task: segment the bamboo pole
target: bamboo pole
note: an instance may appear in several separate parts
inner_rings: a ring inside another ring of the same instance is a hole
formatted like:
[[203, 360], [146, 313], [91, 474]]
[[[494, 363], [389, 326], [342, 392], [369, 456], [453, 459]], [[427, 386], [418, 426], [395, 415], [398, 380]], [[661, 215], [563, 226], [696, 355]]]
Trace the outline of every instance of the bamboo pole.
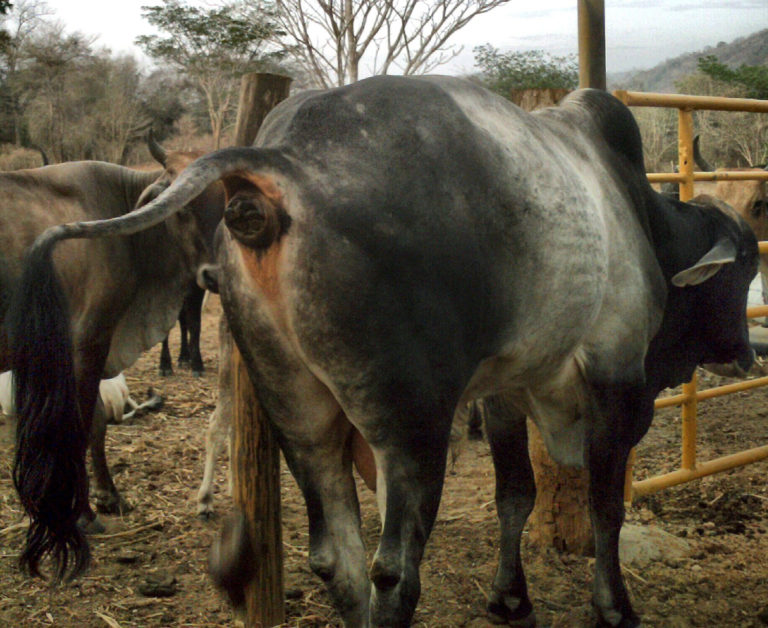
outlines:
[[698, 464], [694, 469], [682, 469], [637, 482], [632, 483], [632, 499], [644, 496], [672, 486], [755, 462], [768, 458], [768, 445], [766, 445]]
[[606, 90], [605, 32], [604, 0], [578, 0], [578, 29], [579, 51], [579, 86], [583, 88], [587, 87]]
[[741, 98], [684, 95], [680, 94], [670, 94], [646, 92], [636, 92], [624, 90], [616, 90], [612, 93], [627, 106], [645, 106], [664, 107], [694, 110], [699, 109], [729, 111], [739, 111], [761, 113], [768, 113], [768, 100], [761, 100]]

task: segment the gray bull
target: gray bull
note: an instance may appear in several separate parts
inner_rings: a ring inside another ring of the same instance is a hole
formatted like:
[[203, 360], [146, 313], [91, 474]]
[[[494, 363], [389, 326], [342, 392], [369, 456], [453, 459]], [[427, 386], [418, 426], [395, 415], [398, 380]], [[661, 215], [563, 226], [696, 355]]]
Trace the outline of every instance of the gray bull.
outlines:
[[[165, 219], [212, 181], [222, 177], [230, 199], [216, 241], [221, 299], [228, 322], [262, 403], [277, 430], [285, 457], [306, 498], [310, 538], [310, 566], [324, 581], [347, 626], [408, 625], [420, 596], [419, 564], [436, 515], [442, 489], [452, 416], [459, 402], [502, 392], [508, 401], [489, 414], [486, 427], [495, 465], [502, 548], [488, 608], [493, 620], [526, 626], [535, 622], [518, 549], [524, 523], [534, 503], [533, 476], [527, 456], [525, 414], [535, 419], [554, 458], [589, 467], [590, 503], [597, 550], [593, 598], [600, 622], [613, 626], [638, 625], [620, 573], [617, 545], [623, 517], [622, 487], [627, 453], [647, 431], [658, 391], [688, 380], [699, 362], [732, 362], [745, 371], [752, 363], [744, 312], [749, 284], [757, 269], [757, 246], [752, 232], [736, 215], [709, 202], [682, 204], [657, 195], [646, 181], [639, 132], [630, 111], [606, 92], [576, 91], [558, 107], [530, 114], [468, 81], [446, 77], [377, 77], [335, 90], [302, 93], [282, 103], [266, 119], [253, 148], [228, 149], [208, 155], [190, 166], [169, 190], [141, 212], [102, 224], [61, 226], [49, 231], [37, 245], [45, 249], [60, 238], [136, 232]], [[373, 451], [382, 533], [370, 570], [366, 565], [352, 466], [356, 429]], [[212, 566], [223, 582], [243, 584], [235, 570], [259, 558], [220, 553]], [[227, 547], [253, 546], [242, 537]]]

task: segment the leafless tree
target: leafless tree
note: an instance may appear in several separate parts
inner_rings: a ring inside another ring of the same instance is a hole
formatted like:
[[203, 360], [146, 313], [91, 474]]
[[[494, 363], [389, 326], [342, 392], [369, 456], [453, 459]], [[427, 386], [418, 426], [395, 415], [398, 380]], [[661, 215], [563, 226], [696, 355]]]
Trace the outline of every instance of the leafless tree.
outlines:
[[374, 74], [401, 73], [407, 75], [428, 72], [456, 56], [461, 49], [449, 44], [450, 37], [478, 15], [485, 13], [510, 0], [276, 0], [281, 27], [295, 43], [294, 55], [312, 82], [324, 88], [338, 86], [358, 80], [361, 64], [365, 60], [367, 73]]
[[676, 112], [670, 109], [647, 107], [637, 107], [632, 110], [638, 124], [642, 138], [645, 167], [647, 172], [671, 172], [677, 161], [677, 119]]
[[19, 0], [14, 1], [11, 12], [0, 19], [0, 23], [7, 34], [8, 39], [3, 51], [3, 77], [7, 84], [9, 101], [6, 106], [11, 118], [9, 122], [13, 129], [11, 136], [16, 144], [22, 144], [21, 131], [21, 122], [27, 94], [24, 93], [24, 82], [19, 80], [18, 75], [20, 68], [20, 63], [24, 58], [26, 53], [25, 49], [36, 32], [40, 31], [46, 21], [53, 13], [47, 3], [42, 0]]
[[[765, 160], [768, 141], [768, 116], [764, 114], [705, 110], [696, 112], [695, 119], [696, 132], [701, 135], [702, 154], [716, 167], [741, 167], [757, 165]], [[745, 87], [722, 82], [700, 73], [687, 76], [675, 85], [680, 93], [713, 96], [744, 97], [748, 95]]]

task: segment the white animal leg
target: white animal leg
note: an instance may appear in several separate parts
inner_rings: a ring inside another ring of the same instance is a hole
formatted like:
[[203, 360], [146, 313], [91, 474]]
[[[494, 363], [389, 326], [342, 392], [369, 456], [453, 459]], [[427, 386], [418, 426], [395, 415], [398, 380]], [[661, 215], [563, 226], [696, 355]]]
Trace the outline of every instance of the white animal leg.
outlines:
[[[219, 324], [219, 356], [218, 377], [219, 391], [216, 407], [210, 417], [205, 439], [206, 452], [203, 478], [197, 494], [197, 515], [202, 518], [210, 518], [213, 513], [213, 486], [216, 460], [224, 443], [224, 439], [229, 435], [228, 444], [228, 451], [231, 459], [231, 425], [233, 406], [234, 401], [231, 362], [234, 343], [225, 318], [221, 316]], [[231, 472], [228, 472], [228, 482], [229, 494], [232, 495], [232, 481]]]
[[[205, 445], [206, 452], [203, 478], [197, 494], [197, 514], [202, 518], [210, 518], [213, 513], [213, 488], [216, 460], [222, 449], [225, 441], [230, 431], [230, 413], [221, 411], [221, 404], [217, 404], [216, 408], [210, 415], [208, 428], [206, 432]], [[230, 493], [231, 491], [231, 472], [230, 475]]]

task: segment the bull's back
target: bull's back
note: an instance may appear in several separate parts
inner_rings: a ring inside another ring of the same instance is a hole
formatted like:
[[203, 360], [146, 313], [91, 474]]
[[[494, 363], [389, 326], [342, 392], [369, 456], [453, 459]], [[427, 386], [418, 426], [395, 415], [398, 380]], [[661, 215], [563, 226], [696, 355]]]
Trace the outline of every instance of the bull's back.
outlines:
[[[302, 351], [325, 370], [337, 363], [356, 364], [358, 369], [416, 372], [418, 368], [451, 370], [456, 381], [466, 381], [480, 360], [499, 353], [517, 357], [521, 371], [549, 368], [553, 359], [563, 359], [573, 351], [598, 312], [604, 291], [607, 260], [606, 236], [592, 174], [570, 177], [561, 162], [576, 159], [561, 140], [527, 114], [501, 101], [442, 80], [421, 82], [388, 80], [388, 90], [377, 90], [373, 81], [363, 89], [338, 90], [333, 98], [308, 96], [286, 114], [289, 121], [272, 119], [257, 143], [266, 146], [291, 145], [294, 152], [305, 158], [306, 181], [299, 180], [288, 210], [293, 224], [278, 247], [282, 252], [271, 281], [254, 281], [264, 303], [283, 295], [273, 309], [291, 312], [284, 329], [297, 332]], [[578, 306], [565, 309], [556, 295], [573, 294]], [[310, 123], [325, 120], [320, 139]], [[333, 338], [323, 338], [325, 328], [337, 330]], [[275, 252], [265, 252], [258, 259], [278, 258]], [[265, 272], [254, 266], [249, 273]]]

